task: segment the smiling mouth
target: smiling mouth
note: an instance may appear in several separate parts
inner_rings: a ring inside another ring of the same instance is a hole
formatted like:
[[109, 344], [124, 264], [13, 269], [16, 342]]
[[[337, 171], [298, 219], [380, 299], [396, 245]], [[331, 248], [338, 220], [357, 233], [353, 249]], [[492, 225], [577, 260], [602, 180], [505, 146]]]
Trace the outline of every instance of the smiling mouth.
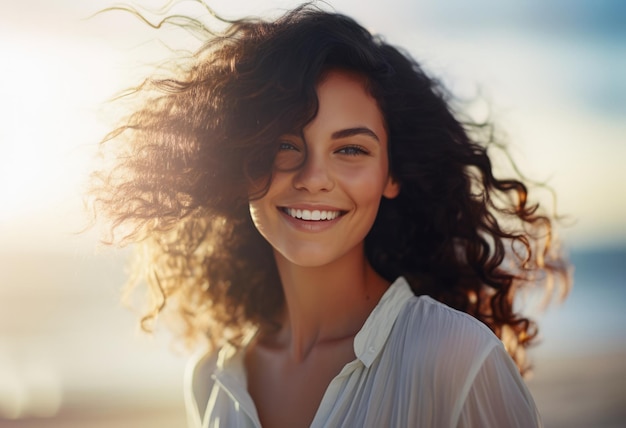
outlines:
[[297, 219], [309, 221], [327, 221], [334, 220], [345, 213], [341, 211], [321, 210], [292, 209], [294, 208], [280, 208], [283, 212], [292, 217]]

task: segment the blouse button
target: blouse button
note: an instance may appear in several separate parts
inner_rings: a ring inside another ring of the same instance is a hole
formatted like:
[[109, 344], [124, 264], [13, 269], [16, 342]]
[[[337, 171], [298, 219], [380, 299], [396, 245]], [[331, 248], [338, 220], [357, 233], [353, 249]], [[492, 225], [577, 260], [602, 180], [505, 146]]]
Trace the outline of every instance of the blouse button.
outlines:
[[374, 353], [375, 349], [373, 346], [370, 346], [368, 350], [369, 353]]

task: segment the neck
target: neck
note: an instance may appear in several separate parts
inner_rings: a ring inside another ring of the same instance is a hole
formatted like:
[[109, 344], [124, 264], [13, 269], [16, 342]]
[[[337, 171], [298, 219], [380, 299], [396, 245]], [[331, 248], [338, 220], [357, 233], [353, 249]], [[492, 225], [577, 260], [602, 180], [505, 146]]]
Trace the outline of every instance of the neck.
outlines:
[[276, 252], [275, 256], [285, 296], [286, 305], [281, 328], [275, 338], [276, 346], [288, 348], [291, 355], [296, 361], [304, 361], [315, 347], [321, 345], [330, 345], [345, 340], [351, 340], [361, 327], [390, 284], [373, 270], [360, 247], [328, 265], [317, 267], [306, 267], [294, 265]]

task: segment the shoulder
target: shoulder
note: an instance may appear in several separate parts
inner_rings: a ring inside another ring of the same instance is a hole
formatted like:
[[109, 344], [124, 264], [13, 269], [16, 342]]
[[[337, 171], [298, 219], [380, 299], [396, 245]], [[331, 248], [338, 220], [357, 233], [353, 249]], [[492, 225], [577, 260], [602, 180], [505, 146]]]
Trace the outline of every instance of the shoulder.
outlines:
[[518, 371], [497, 336], [485, 325], [471, 316], [425, 296], [411, 296], [399, 312], [383, 350], [373, 368], [384, 380], [385, 384], [393, 384], [396, 391], [403, 391], [399, 399], [409, 403], [407, 409], [420, 417], [426, 417], [429, 422], [424, 426], [457, 426], [450, 421], [457, 421], [465, 403], [476, 382], [483, 384], [485, 393], [479, 400], [488, 402], [493, 394], [500, 394], [503, 390], [491, 385], [501, 377], [511, 380], [512, 387], [523, 390]]
[[469, 349], [490, 348], [497, 346], [502, 346], [500, 339], [484, 324], [477, 319], [468, 314], [452, 308], [428, 296], [417, 296], [412, 298], [399, 314], [397, 322], [397, 328], [410, 337], [418, 344], [429, 344], [436, 349], [442, 347], [447, 351], [449, 346], [457, 347], [473, 344]]
[[427, 296], [417, 296], [410, 299], [399, 314], [389, 338], [388, 347], [394, 355], [394, 359], [400, 362], [404, 373], [411, 374], [423, 381], [432, 381], [441, 388], [449, 387], [456, 390], [466, 388], [473, 380], [476, 374], [494, 349], [503, 347], [502, 343], [488, 327], [470, 315], [454, 309]]
[[414, 361], [420, 361], [420, 366], [436, 363], [440, 365], [455, 364], [458, 357], [479, 364], [496, 347], [503, 347], [502, 342], [486, 325], [470, 315], [452, 308], [428, 296], [415, 296], [404, 278], [400, 276], [383, 297], [355, 340], [355, 346], [365, 342], [362, 346], [356, 346], [357, 354], [359, 349], [368, 345], [376, 345], [383, 336], [386, 342], [383, 346], [387, 352], [392, 352], [395, 358], [402, 357], [409, 365]]

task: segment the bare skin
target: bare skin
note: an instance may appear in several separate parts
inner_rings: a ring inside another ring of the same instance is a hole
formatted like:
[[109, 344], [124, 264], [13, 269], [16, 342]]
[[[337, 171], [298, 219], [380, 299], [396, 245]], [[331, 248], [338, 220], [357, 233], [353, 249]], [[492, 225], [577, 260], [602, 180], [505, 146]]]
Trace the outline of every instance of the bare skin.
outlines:
[[[356, 249], [334, 265], [321, 268], [299, 268], [291, 265], [285, 274], [281, 271], [287, 302], [287, 308], [280, 330], [272, 334], [259, 336], [249, 347], [246, 357], [248, 389], [255, 403], [263, 427], [308, 427], [312, 421], [329, 384], [344, 366], [355, 359], [353, 344], [354, 337], [389, 286], [388, 282], [379, 276], [363, 261], [362, 248]], [[353, 265], [356, 269], [339, 269], [347, 263]], [[286, 264], [278, 255], [279, 266]]]
[[319, 110], [314, 120], [303, 129], [302, 135], [286, 135], [281, 143], [276, 162], [297, 165], [304, 158], [304, 163], [296, 170], [288, 168], [277, 169], [266, 195], [250, 202], [251, 215], [258, 230], [272, 246], [285, 297], [285, 311], [277, 321], [280, 327], [277, 331], [261, 331], [247, 349], [245, 361], [249, 391], [264, 427], [298, 427], [309, 426], [332, 379], [339, 374], [344, 366], [355, 359], [353, 345], [354, 337], [389, 286], [389, 282], [378, 275], [368, 263], [364, 250], [364, 239], [374, 223], [381, 198], [398, 196], [399, 187], [388, 174], [387, 135], [382, 114], [376, 102], [365, 89], [364, 82], [360, 76], [344, 71], [333, 71], [318, 85]]

